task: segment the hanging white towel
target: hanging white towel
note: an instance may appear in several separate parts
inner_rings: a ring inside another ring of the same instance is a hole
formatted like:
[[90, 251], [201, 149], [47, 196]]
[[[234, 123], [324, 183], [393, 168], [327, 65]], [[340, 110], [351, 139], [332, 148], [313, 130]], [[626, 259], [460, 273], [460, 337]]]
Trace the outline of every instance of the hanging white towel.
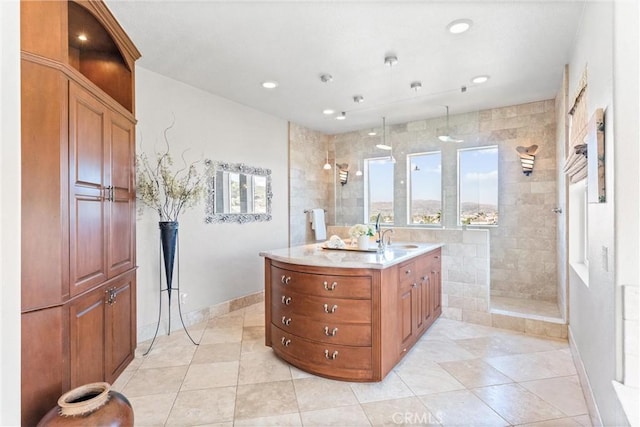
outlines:
[[315, 240], [326, 240], [326, 227], [325, 223], [324, 210], [319, 208], [315, 208], [317, 209], [312, 209], [311, 214], [311, 227], [313, 231], [314, 229], [315, 235]]

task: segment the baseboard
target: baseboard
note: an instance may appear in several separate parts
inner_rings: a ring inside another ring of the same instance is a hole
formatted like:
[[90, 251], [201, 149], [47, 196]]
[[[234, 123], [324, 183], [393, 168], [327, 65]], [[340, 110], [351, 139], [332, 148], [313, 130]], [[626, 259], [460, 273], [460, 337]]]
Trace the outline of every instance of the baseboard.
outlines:
[[[188, 327], [208, 320], [212, 318], [226, 314], [260, 302], [264, 301], [264, 291], [260, 291], [244, 296], [240, 297], [198, 310], [182, 314], [185, 326]], [[158, 325], [155, 323], [143, 326], [138, 329], [138, 343], [150, 340], [154, 335]], [[177, 310], [173, 310], [171, 318], [172, 328], [172, 332], [182, 329], [182, 325]], [[167, 334], [167, 322], [161, 322], [158, 330], [158, 334]]]
[[601, 417], [599, 413], [588, 377], [573, 336], [571, 327], [569, 325], [568, 334], [569, 346], [581, 385], [591, 421], [592, 425], [595, 427], [602, 427], [603, 425]]

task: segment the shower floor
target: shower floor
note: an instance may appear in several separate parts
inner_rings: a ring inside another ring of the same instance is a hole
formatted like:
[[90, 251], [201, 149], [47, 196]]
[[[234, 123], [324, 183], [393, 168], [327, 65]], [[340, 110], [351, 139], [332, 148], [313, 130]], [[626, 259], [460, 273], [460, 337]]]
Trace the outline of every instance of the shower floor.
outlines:
[[491, 312], [494, 313], [512, 315], [512, 316], [529, 318], [559, 323], [563, 322], [562, 314], [557, 303], [553, 302], [529, 299], [515, 298], [495, 296], [491, 296]]

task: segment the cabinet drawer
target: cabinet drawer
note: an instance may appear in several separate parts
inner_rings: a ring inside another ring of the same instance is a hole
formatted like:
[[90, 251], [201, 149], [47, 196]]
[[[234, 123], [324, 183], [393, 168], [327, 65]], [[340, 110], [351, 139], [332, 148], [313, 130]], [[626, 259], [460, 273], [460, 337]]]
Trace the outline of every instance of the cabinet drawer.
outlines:
[[305, 339], [289, 333], [271, 324], [272, 348], [279, 354], [283, 354], [292, 358], [314, 366], [320, 371], [328, 369], [353, 369], [370, 371], [372, 368], [372, 354], [371, 347], [361, 347], [338, 345], [324, 343], [320, 343]]
[[282, 316], [290, 317], [294, 315], [304, 316], [316, 321], [325, 322], [352, 323], [363, 323], [370, 324], [372, 316], [371, 311], [371, 300], [330, 298], [312, 295], [308, 295], [277, 287], [272, 291], [272, 313], [276, 320]]
[[416, 261], [410, 261], [399, 265], [398, 268], [398, 277], [400, 288], [404, 289], [412, 287], [416, 280], [417, 275], [416, 270]]
[[313, 274], [273, 267], [271, 271], [271, 280], [273, 288], [289, 289], [295, 291], [320, 296], [343, 298], [366, 299], [371, 299], [371, 278], [368, 276], [347, 276], [331, 275]]
[[371, 336], [372, 332], [370, 324], [361, 324], [336, 322], [329, 319], [322, 321], [315, 320], [308, 317], [295, 314], [287, 314], [285, 310], [278, 311], [274, 310], [272, 313], [272, 323], [281, 329], [292, 334], [312, 340], [330, 344], [334, 344], [354, 346], [371, 346]]

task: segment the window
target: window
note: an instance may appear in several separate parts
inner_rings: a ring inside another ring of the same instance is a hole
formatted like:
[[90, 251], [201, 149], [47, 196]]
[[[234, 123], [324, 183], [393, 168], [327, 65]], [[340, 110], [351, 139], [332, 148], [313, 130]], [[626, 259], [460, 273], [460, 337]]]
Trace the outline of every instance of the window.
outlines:
[[437, 225], [441, 224], [442, 204], [441, 173], [441, 152], [429, 152], [412, 154], [407, 156], [408, 183], [409, 196], [408, 199], [408, 224], [433, 224]]
[[[570, 207], [569, 212], [569, 261], [575, 270], [582, 268], [580, 265], [584, 265], [585, 273], [588, 266], [588, 253], [589, 249], [588, 240], [588, 214], [587, 191], [587, 179], [583, 180], [569, 186], [569, 203]], [[588, 284], [587, 277], [581, 274], [583, 281]]]
[[458, 150], [458, 201], [459, 225], [498, 225], [498, 150], [497, 146], [484, 147]]
[[365, 159], [364, 163], [365, 167], [365, 181], [366, 185], [365, 192], [365, 222], [374, 223], [378, 214], [381, 213], [381, 223], [390, 224], [394, 224], [394, 207], [393, 203], [394, 193], [393, 189], [394, 163], [387, 157], [383, 158], [379, 158]]

